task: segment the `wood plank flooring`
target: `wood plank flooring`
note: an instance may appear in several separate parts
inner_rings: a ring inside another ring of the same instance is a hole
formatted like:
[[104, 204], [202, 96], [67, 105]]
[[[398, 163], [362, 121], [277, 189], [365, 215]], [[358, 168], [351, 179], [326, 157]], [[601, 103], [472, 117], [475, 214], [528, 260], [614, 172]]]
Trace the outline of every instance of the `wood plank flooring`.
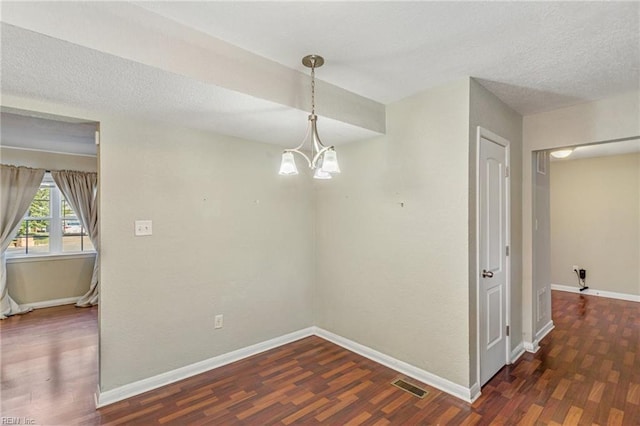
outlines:
[[2, 423], [2, 418], [18, 417], [23, 425], [32, 419], [37, 424], [67, 425], [78, 424], [75, 420], [88, 415], [94, 420], [95, 404], [94, 396], [98, 381], [97, 366], [97, 318], [98, 308], [76, 308], [71, 305], [37, 310], [0, 321], [0, 417], [0, 424], [11, 424], [6, 422]]
[[636, 303], [553, 291], [554, 329], [543, 341], [537, 354], [526, 354], [514, 365], [503, 368], [482, 390], [482, 397], [471, 405], [411, 379], [406, 380], [430, 391], [423, 400], [389, 384], [400, 374], [317, 337], [310, 337], [241, 361], [97, 410], [92, 402], [97, 382], [96, 359], [97, 341], [96, 308], [84, 309], [65, 307], [45, 309], [0, 322], [2, 344], [1, 416], [31, 419], [37, 424], [74, 425], [120, 424], [131, 425], [268, 425], [326, 424], [335, 425], [468, 425], [472, 424], [539, 425], [640, 425], [640, 304]]

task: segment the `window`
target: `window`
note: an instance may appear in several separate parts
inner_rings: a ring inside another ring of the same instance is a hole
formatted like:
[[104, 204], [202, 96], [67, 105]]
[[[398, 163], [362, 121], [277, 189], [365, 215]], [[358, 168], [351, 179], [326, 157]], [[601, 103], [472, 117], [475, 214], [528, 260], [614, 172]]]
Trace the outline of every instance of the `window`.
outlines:
[[56, 185], [49, 173], [47, 173], [20, 226], [19, 231], [7, 250], [8, 256], [15, 255], [28, 255], [74, 253], [95, 250], [84, 228], [81, 224], [77, 216]]

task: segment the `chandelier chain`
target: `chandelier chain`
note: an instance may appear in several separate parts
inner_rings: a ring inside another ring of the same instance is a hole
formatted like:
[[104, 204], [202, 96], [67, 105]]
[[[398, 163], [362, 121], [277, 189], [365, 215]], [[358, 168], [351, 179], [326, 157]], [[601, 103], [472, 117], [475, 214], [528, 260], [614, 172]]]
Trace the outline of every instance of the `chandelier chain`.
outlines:
[[311, 73], [311, 105], [312, 103], [311, 114], [315, 116], [315, 64], [316, 63], [312, 62]]

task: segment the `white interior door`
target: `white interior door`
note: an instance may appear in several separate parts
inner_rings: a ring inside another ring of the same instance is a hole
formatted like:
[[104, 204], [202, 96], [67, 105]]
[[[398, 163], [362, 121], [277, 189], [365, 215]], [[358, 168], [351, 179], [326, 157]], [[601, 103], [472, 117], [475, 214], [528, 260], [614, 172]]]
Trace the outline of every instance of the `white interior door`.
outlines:
[[507, 209], [507, 147], [481, 137], [479, 149], [479, 264], [479, 334], [480, 356], [480, 378], [482, 386], [507, 363], [507, 340], [506, 336], [507, 314], [507, 252], [506, 254], [508, 224]]

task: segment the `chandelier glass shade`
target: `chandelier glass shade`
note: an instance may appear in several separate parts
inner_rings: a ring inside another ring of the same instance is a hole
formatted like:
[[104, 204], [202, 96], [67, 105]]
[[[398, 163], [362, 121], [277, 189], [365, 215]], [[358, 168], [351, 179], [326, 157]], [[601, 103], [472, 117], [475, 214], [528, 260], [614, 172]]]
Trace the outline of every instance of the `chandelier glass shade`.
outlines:
[[[308, 118], [308, 124], [306, 133], [301, 143], [297, 147], [290, 149], [285, 149], [282, 155], [282, 159], [279, 174], [282, 175], [295, 175], [299, 173], [295, 161], [294, 153], [302, 156], [306, 161], [309, 168], [314, 171], [314, 179], [331, 179], [331, 175], [335, 173], [340, 173], [340, 168], [338, 163], [336, 151], [333, 146], [325, 146], [321, 141], [317, 129], [317, 122], [318, 118], [315, 112], [315, 68], [322, 66], [324, 62], [323, 57], [316, 55], [309, 55], [302, 58], [302, 63], [311, 69], [311, 112]], [[310, 149], [304, 149], [309, 140]]]

